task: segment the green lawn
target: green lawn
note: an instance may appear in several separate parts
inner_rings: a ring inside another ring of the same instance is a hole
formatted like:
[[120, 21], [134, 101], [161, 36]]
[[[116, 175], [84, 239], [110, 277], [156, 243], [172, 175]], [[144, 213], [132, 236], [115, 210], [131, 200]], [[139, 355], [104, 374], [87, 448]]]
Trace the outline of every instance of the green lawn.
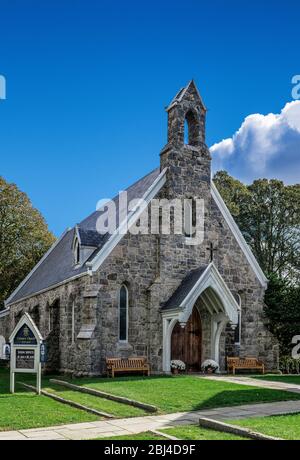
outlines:
[[130, 435], [118, 436], [110, 437], [98, 438], [98, 440], [125, 440], [130, 440], [128, 441], [135, 440], [166, 440], [166, 438], [162, 436], [155, 435], [154, 433], [148, 432], [144, 432], [142, 433], [134, 434]]
[[203, 428], [196, 425], [188, 425], [186, 426], [182, 426], [174, 427], [166, 429], [160, 429], [161, 432], [166, 433], [170, 435], [182, 440], [246, 440], [246, 438], [242, 437], [232, 434]]
[[260, 376], [255, 376], [255, 378], [268, 381], [282, 382], [287, 383], [295, 384], [300, 385], [300, 375], [270, 375], [272, 374], [268, 375]]
[[235, 424], [244, 427], [250, 428], [258, 432], [276, 437], [282, 438], [288, 440], [300, 440], [300, 414], [295, 414], [291, 415], [273, 416], [264, 417], [252, 418], [240, 420], [234, 420], [227, 423]]
[[187, 376], [134, 377], [121, 377], [113, 379], [99, 378], [85, 378], [72, 380], [72, 383], [85, 386], [148, 403], [157, 406], [161, 412], [170, 413], [180, 411], [198, 410], [202, 409], [220, 407], [242, 405], [240, 404], [258, 403], [274, 401], [293, 400], [300, 400], [300, 394], [290, 393], [284, 391], [268, 389], [242, 385], [219, 381], [214, 381], [193, 376]]
[[[159, 429], [160, 432], [168, 434], [177, 438], [181, 440], [246, 440], [246, 438], [237, 436], [229, 433], [220, 432], [215, 430], [202, 428], [196, 425], [188, 425], [186, 426], [182, 426], [174, 427], [166, 429]], [[150, 432], [144, 432], [138, 434], [119, 436], [113, 437], [99, 438], [99, 440], [163, 440], [168, 439], [162, 436], [161, 437]]]
[[120, 418], [141, 416], [150, 414], [142, 410], [133, 406], [131, 406], [112, 401], [106, 399], [91, 395], [82, 393], [68, 389], [58, 385], [55, 385], [49, 382], [44, 380], [43, 383], [43, 389], [51, 393], [53, 393], [63, 398], [82, 404], [86, 406], [97, 410], [102, 411]]
[[40, 427], [70, 423], [85, 422], [99, 420], [95, 415], [64, 405], [44, 396], [38, 396], [31, 392], [25, 391], [16, 385], [17, 394], [11, 395], [9, 392], [9, 374], [0, 368], [0, 431], [22, 429]]

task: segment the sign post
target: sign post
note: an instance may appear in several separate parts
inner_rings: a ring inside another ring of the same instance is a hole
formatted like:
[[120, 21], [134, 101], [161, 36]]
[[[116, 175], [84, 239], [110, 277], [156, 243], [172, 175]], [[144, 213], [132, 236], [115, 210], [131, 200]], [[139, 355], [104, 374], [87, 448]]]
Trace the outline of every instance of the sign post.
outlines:
[[14, 394], [15, 388], [15, 373], [36, 373], [36, 390], [37, 394], [41, 394], [41, 351], [44, 345], [42, 336], [37, 327], [28, 313], [25, 313], [19, 322], [16, 326], [9, 339], [10, 343], [10, 392]]

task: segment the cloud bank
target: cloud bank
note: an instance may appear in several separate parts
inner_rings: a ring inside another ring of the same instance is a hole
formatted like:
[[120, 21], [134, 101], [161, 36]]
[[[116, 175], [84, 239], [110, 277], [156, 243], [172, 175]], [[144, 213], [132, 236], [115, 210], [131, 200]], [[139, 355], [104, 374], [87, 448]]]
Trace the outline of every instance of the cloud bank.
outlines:
[[279, 115], [271, 113], [267, 115], [253, 114], [246, 117], [240, 128], [232, 137], [215, 144], [210, 149], [213, 160], [213, 168], [214, 172], [223, 169], [227, 170], [230, 174], [243, 181], [250, 182], [255, 179], [264, 177], [269, 178], [277, 178], [282, 180], [286, 183], [300, 183], [300, 101], [293, 101], [286, 104]]

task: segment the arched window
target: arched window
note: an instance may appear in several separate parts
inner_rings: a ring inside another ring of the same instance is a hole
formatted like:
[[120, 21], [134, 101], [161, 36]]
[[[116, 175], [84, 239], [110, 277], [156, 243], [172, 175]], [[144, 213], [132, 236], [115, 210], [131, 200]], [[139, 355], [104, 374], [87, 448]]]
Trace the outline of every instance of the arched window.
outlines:
[[184, 200], [184, 228], [185, 236], [187, 237], [191, 237], [194, 235], [196, 228], [196, 204], [195, 199], [191, 198]]
[[128, 290], [126, 286], [122, 285], [119, 292], [119, 341], [125, 342], [128, 341]]
[[76, 238], [74, 245], [74, 255], [75, 263], [76, 265], [80, 263], [80, 245], [78, 239]]
[[38, 329], [39, 327], [40, 329], [40, 309], [39, 305], [37, 305], [31, 309], [30, 312], [29, 312], [34, 322]]

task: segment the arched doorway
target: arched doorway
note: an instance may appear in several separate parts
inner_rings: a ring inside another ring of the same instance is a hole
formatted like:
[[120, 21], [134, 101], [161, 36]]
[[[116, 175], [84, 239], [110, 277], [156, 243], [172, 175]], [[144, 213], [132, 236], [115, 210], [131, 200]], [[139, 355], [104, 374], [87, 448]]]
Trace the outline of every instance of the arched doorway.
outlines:
[[181, 360], [186, 364], [187, 371], [194, 372], [201, 370], [202, 333], [201, 319], [197, 308], [195, 306], [190, 317], [184, 328], [177, 322], [174, 327], [171, 338], [171, 361], [176, 359]]

